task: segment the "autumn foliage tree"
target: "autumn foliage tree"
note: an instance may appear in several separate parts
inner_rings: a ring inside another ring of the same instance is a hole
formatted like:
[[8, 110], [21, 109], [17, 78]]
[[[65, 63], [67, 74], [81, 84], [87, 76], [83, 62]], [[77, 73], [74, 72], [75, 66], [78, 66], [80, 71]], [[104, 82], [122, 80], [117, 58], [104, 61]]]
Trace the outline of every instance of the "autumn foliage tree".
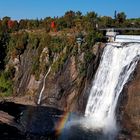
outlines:
[[11, 29], [12, 29], [14, 25], [14, 21], [10, 20], [8, 22], [8, 28]]

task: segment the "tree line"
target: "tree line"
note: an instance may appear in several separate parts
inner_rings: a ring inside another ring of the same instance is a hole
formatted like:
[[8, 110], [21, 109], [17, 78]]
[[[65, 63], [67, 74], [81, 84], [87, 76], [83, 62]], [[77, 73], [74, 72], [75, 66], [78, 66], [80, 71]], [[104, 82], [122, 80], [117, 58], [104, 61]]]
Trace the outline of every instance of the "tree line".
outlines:
[[93, 11], [88, 13], [84, 15], [79, 11], [75, 12], [70, 10], [65, 13], [64, 16], [58, 17], [46, 17], [43, 19], [22, 19], [18, 21], [17, 20], [13, 20], [9, 17], [4, 17], [1, 19], [0, 20], [0, 31], [14, 32], [16, 31], [23, 30], [27, 29], [26, 30], [45, 29], [47, 33], [51, 31], [51, 26], [50, 26], [52, 21], [56, 23], [56, 30], [59, 31], [66, 29], [73, 28], [80, 31], [82, 30], [89, 31], [92, 29], [100, 28], [117, 27], [140, 27], [140, 18], [134, 19], [127, 19], [127, 17], [125, 13], [123, 12], [117, 13], [115, 10], [114, 15], [114, 17], [113, 18], [108, 16], [100, 16], [95, 12]]

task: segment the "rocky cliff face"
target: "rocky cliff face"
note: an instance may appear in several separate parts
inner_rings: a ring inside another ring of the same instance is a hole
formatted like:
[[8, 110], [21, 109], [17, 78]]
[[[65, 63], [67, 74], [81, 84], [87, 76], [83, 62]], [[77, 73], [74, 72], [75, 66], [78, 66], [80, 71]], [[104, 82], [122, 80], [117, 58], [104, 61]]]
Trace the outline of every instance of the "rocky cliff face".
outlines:
[[140, 72], [139, 74], [140, 68], [140, 62], [139, 62], [136, 69], [133, 74], [133, 75], [128, 83], [124, 88], [122, 95], [120, 110], [121, 118], [122, 134], [125, 136], [122, 136], [126, 139], [139, 140], [140, 138]]
[[[26, 102], [32, 102], [37, 103], [42, 89], [45, 84], [44, 89], [42, 93], [41, 100], [40, 104], [43, 105], [57, 108], [62, 110], [69, 111], [77, 111], [81, 112], [84, 111], [89, 92], [91, 80], [93, 79], [95, 73], [98, 66], [101, 54], [105, 45], [101, 43], [97, 43], [97, 44], [89, 48], [87, 44], [83, 43], [81, 46], [76, 44], [75, 40], [69, 39], [66, 45], [59, 51], [53, 51], [49, 48], [49, 44], [46, 43], [46, 46], [41, 47], [38, 44], [38, 47], [34, 47], [33, 45], [28, 43], [27, 47], [22, 54], [17, 56], [11, 57], [7, 66], [9, 65], [15, 68], [15, 75], [13, 79], [14, 86], [13, 87], [14, 96], [18, 97], [20, 96], [21, 98], [26, 97]], [[51, 69], [47, 77], [45, 79], [45, 75], [51, 66]], [[55, 49], [58, 47], [56, 43]]]

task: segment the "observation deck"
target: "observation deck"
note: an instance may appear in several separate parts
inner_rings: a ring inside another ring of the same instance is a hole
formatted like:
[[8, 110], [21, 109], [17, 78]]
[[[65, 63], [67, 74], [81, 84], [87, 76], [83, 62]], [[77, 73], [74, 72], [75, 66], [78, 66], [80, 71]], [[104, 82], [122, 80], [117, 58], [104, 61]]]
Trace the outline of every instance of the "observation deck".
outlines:
[[140, 31], [140, 28], [106, 28], [104, 29], [99, 29], [102, 31], [106, 31], [106, 37], [108, 38], [108, 42], [136, 42], [140, 43], [140, 35], [119, 35], [119, 31], [131, 31], [129, 30], [134, 31]]

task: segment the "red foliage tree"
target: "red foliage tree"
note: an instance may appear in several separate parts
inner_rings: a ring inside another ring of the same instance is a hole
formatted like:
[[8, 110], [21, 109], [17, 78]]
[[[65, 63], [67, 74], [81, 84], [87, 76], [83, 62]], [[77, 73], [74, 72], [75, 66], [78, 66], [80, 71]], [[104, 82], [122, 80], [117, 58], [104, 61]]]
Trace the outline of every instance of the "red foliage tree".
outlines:
[[56, 24], [53, 20], [51, 23], [51, 27], [52, 31], [53, 31], [57, 32], [56, 25]]
[[51, 27], [52, 29], [56, 28], [56, 25], [54, 21], [51, 22]]
[[14, 24], [14, 21], [10, 20], [8, 22], [8, 27], [9, 29], [13, 28]]

